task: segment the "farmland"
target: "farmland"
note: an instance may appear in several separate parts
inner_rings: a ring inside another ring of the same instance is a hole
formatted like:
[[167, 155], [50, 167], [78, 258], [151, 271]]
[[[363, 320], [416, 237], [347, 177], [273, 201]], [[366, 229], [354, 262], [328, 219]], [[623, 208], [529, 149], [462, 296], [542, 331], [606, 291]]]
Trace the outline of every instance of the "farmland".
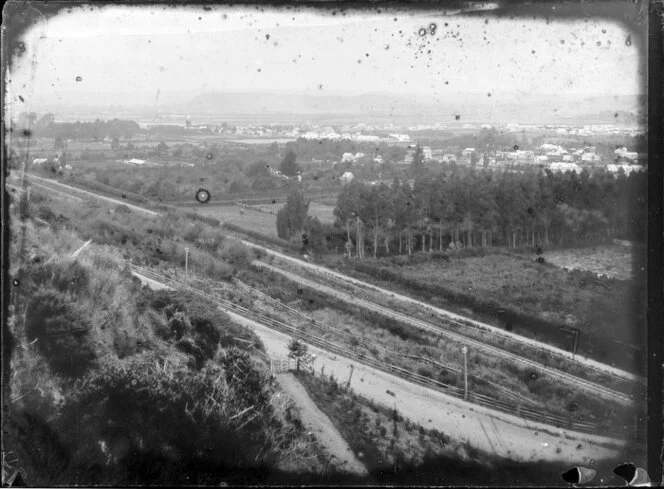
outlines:
[[639, 354], [635, 351], [644, 345], [637, 326], [642, 319], [636, 314], [642, 310], [639, 300], [643, 293], [634, 281], [600, 280], [592, 273], [579, 271], [568, 272], [547, 263], [537, 263], [534, 259], [504, 252], [497, 252], [475, 256], [464, 254], [451, 253], [449, 262], [431, 260], [426, 257], [354, 261], [341, 265], [346, 272], [396, 290], [403, 291], [436, 305], [494, 323], [518, 334], [539, 339], [566, 349], [571, 348], [571, 342], [560, 330], [561, 326], [575, 327], [580, 331], [578, 351], [600, 361], [617, 358], [617, 351], [633, 369], [639, 363]]
[[[308, 215], [319, 219], [322, 224], [334, 224], [335, 220], [334, 212], [334, 206], [312, 201], [309, 205], [308, 210]], [[272, 204], [255, 205], [256, 208], [266, 212], [275, 214], [283, 207], [284, 203], [274, 203]]]
[[578, 249], [562, 250], [555, 250], [546, 253], [546, 260], [556, 266], [589, 271], [599, 274], [603, 274], [618, 280], [628, 280], [633, 278], [634, 272], [634, 254], [631, 249], [618, 246], [598, 246], [598, 247]]
[[256, 232], [277, 238], [276, 225], [276, 217], [268, 213], [241, 208], [233, 205], [225, 206], [200, 206], [193, 208], [193, 212], [220, 220], [222, 222], [228, 222], [247, 230]]

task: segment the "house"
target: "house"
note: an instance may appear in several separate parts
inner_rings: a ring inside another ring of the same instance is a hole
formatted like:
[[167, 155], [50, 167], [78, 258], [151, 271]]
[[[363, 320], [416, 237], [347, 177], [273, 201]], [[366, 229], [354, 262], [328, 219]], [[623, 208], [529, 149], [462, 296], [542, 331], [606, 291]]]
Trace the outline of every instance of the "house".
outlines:
[[573, 171], [577, 173], [581, 173], [582, 169], [575, 163], [554, 162], [549, 165], [549, 169], [554, 172], [562, 172]]
[[601, 159], [596, 153], [592, 152], [584, 152], [581, 156], [581, 160], [585, 162], [597, 162], [601, 161]]
[[422, 149], [424, 158], [427, 159], [432, 159], [432, 151], [431, 147], [427, 146], [424, 146]]
[[462, 150], [462, 156], [469, 156], [476, 151], [475, 148], [466, 148]]
[[36, 158], [33, 160], [33, 164], [36, 165], [41, 165], [47, 162], [49, 160], [46, 158]]
[[347, 184], [351, 182], [354, 178], [354, 175], [350, 172], [345, 172], [340, 176], [340, 180], [345, 184]]
[[614, 173], [618, 173], [622, 169], [627, 176], [632, 172], [641, 172], [645, 171], [645, 167], [641, 165], [622, 165], [608, 164], [607, 167], [607, 171]]
[[125, 164], [134, 165], [143, 165], [147, 163], [147, 161], [134, 158], [131, 158], [133, 159], [123, 161]]
[[355, 156], [351, 153], [344, 153], [342, 156], [341, 162], [352, 162], [355, 160]]

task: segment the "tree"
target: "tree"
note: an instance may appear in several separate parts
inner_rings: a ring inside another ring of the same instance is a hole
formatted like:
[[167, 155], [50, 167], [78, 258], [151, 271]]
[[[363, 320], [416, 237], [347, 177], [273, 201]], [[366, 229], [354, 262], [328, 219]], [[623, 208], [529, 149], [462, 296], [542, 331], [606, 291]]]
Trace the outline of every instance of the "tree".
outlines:
[[162, 141], [157, 145], [156, 149], [157, 155], [162, 156], [167, 155], [168, 149], [168, 148], [167, 144], [163, 141]]
[[294, 339], [288, 344], [289, 355], [288, 353], [289, 358], [294, 358], [296, 361], [296, 371], [299, 372], [300, 368], [300, 362], [307, 356], [308, 352], [308, 346], [298, 340]]
[[278, 211], [276, 223], [278, 236], [283, 239], [289, 240], [293, 236], [297, 234], [302, 234], [307, 217], [309, 204], [305, 199], [302, 189], [298, 188], [294, 188], [289, 194], [286, 203], [283, 208]]
[[422, 147], [418, 144], [416, 147], [413, 157], [412, 164], [411, 162], [412, 175], [416, 177], [422, 173], [425, 168], [424, 160], [424, 156]]
[[117, 150], [120, 148], [120, 144], [119, 139], [118, 137], [114, 137], [111, 143], [111, 149], [113, 150]]
[[281, 172], [285, 175], [289, 177], [293, 177], [301, 172], [301, 168], [296, 162], [297, 157], [294, 151], [289, 150], [284, 157], [281, 163], [280, 168]]

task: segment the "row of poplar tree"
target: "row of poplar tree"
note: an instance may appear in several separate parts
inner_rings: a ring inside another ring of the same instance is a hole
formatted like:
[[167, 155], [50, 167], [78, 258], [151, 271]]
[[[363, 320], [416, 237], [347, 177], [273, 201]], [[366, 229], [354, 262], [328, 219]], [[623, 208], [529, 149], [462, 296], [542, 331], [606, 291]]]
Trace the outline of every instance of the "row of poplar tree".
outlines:
[[604, 170], [558, 173], [540, 169], [489, 171], [458, 167], [453, 170], [439, 173], [420, 172], [414, 180], [375, 184], [352, 182], [343, 188], [334, 211], [337, 229], [345, 231], [347, 252], [363, 258], [368, 248], [372, 254], [412, 253], [416, 251], [443, 251], [450, 248], [502, 246], [514, 248], [525, 246], [565, 246], [598, 244], [614, 238], [644, 241], [647, 209], [646, 194], [646, 173], [613, 174]]

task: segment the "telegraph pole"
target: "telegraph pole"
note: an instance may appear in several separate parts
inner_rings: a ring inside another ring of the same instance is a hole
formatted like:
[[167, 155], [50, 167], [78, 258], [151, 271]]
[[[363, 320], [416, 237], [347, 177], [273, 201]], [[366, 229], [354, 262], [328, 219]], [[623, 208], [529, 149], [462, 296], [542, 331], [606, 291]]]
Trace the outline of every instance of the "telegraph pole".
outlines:
[[465, 345], [462, 347], [462, 351], [464, 358], [464, 400], [467, 400], [468, 394], [468, 386], [467, 365], [467, 357], [468, 349]]
[[188, 287], [188, 258], [189, 248], [187, 247], [185, 247], [185, 283]]

